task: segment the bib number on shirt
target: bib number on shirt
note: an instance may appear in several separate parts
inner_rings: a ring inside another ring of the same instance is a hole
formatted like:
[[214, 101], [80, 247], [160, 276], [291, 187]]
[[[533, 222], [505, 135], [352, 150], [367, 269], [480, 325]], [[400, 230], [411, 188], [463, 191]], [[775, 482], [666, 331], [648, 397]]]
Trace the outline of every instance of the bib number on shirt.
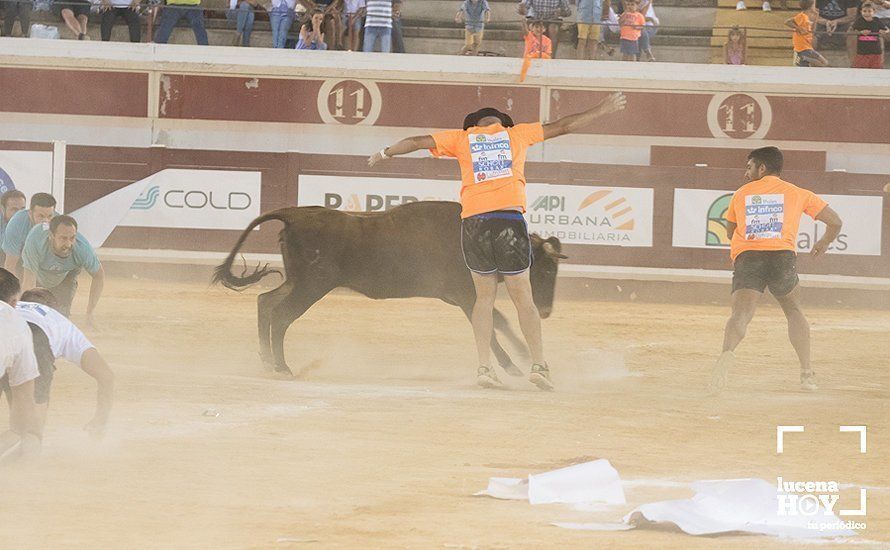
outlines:
[[750, 195], [745, 197], [745, 240], [776, 239], [781, 239], [784, 219], [784, 194], [771, 194], [769, 195]]
[[512, 153], [509, 135], [505, 130], [494, 134], [469, 134], [468, 136], [475, 183], [481, 183], [490, 180], [512, 176]]

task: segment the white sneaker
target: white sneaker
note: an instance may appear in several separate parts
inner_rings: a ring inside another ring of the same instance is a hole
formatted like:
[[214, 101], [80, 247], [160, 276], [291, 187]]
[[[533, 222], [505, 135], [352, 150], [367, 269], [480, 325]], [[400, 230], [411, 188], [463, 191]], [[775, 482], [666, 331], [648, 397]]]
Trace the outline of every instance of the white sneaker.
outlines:
[[736, 5], [736, 9], [737, 11], [741, 11], [746, 10], [746, 6], [744, 0], [739, 0], [739, 1]]
[[484, 366], [480, 366], [477, 371], [477, 383], [480, 387], [491, 389], [504, 387], [502, 383], [497, 376], [496, 372], [492, 368]]
[[806, 391], [817, 391], [818, 387], [815, 382], [815, 375], [814, 371], [810, 370], [811, 371], [801, 371], [801, 388]]
[[735, 354], [731, 351], [726, 351], [721, 354], [716, 363], [712, 371], [712, 375], [709, 385], [709, 390], [712, 395], [719, 394], [725, 387], [727, 383], [728, 373], [733, 366], [735, 361]]
[[771, 6], [769, 2], [768, 1], [764, 1], [762, 5], [762, 10], [765, 12], [770, 12], [771, 10]]

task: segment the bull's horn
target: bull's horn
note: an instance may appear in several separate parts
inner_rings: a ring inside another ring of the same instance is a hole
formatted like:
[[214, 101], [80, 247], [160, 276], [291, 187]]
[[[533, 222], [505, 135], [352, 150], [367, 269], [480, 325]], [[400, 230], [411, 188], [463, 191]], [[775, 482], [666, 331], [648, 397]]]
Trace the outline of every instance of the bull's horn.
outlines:
[[546, 241], [543, 245], [543, 249], [545, 253], [549, 256], [556, 258], [563, 259], [567, 259], [567, 256], [557, 251], [553, 245]]

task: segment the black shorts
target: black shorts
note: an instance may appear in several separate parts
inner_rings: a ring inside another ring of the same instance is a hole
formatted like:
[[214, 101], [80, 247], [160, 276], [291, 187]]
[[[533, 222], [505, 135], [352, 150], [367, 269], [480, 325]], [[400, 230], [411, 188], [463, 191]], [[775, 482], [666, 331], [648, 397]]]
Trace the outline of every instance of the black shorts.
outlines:
[[513, 211], [496, 211], [466, 218], [462, 220], [461, 240], [465, 263], [471, 271], [482, 274], [496, 273], [509, 274], [519, 274], [529, 269], [532, 259], [531, 246], [525, 219], [521, 213]]
[[[29, 328], [31, 329], [34, 346], [34, 352], [37, 360], [39, 375], [35, 380], [35, 392], [34, 399], [36, 404], [44, 404], [48, 402], [55, 369], [54, 360], [54, 356], [46, 334], [36, 324], [28, 323]], [[7, 394], [8, 400], [10, 388], [7, 375], [0, 380], [0, 391]]]
[[89, 17], [92, 5], [88, 0], [61, 0], [58, 2], [53, 2], [53, 10], [57, 16], [61, 17], [61, 12], [65, 9], [70, 9], [73, 13], [74, 17], [76, 18], [82, 15]]
[[779, 251], [745, 251], [736, 257], [734, 266], [732, 292], [742, 289], [751, 289], [762, 293], [767, 287], [774, 296], [779, 297], [787, 295], [798, 285], [799, 279], [796, 267], [796, 254], [788, 249]]

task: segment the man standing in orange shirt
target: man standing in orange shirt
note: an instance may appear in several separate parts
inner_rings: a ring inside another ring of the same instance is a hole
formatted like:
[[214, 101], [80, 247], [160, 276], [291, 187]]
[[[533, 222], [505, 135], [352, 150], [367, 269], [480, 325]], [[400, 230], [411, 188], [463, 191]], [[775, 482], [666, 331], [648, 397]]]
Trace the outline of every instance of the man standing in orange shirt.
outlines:
[[725, 216], [728, 233], [731, 237], [731, 257], [734, 264], [732, 298], [732, 314], [725, 327], [723, 351], [714, 369], [711, 382], [712, 391], [717, 392], [725, 386], [728, 372], [735, 360], [734, 350], [743, 339], [760, 297], [767, 287], [780, 304], [787, 319], [789, 338], [800, 360], [802, 389], [816, 390], [815, 376], [810, 364], [810, 334], [808, 322], [801, 309], [799, 283], [796, 265], [796, 242], [801, 216], [805, 214], [827, 225], [826, 233], [813, 247], [812, 256], [823, 255], [840, 232], [843, 223], [837, 213], [821, 198], [812, 192], [798, 187], [779, 178], [783, 165], [783, 154], [775, 146], [753, 150], [748, 156], [746, 178], [749, 182], [741, 187], [733, 196]]
[[372, 155], [368, 162], [370, 167], [385, 159], [428, 148], [435, 156], [458, 158], [462, 176], [460, 199], [462, 207], [462, 248], [466, 265], [471, 272], [476, 292], [476, 300], [471, 317], [479, 360], [477, 383], [484, 387], [500, 387], [501, 383], [490, 363], [490, 344], [493, 328], [493, 311], [499, 275], [503, 276], [508, 292], [518, 312], [521, 327], [532, 356], [533, 364], [529, 380], [543, 390], [553, 389], [548, 367], [544, 358], [539, 311], [534, 304], [528, 270], [532, 261], [530, 240], [525, 219], [526, 201], [524, 167], [528, 148], [536, 143], [581, 129], [599, 117], [625, 109], [625, 96], [619, 92], [609, 96], [594, 108], [546, 124], [536, 123], [514, 125], [511, 117], [491, 107], [467, 115], [462, 130], [452, 130], [407, 138]]

